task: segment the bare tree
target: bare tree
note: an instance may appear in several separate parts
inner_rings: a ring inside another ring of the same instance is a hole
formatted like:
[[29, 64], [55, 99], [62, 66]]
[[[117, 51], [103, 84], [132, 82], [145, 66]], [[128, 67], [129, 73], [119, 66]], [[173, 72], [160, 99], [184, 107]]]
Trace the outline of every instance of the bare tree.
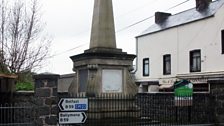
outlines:
[[1, 0], [0, 7], [0, 71], [4, 73], [6, 72], [18, 74], [25, 71], [30, 71], [41, 66], [42, 61], [45, 59], [48, 53], [50, 40], [45, 37], [40, 37], [43, 30], [43, 25], [44, 25], [41, 21], [41, 16], [37, 0], [33, 0], [27, 2], [28, 1], [15, 0], [9, 1], [14, 3], [8, 3], [7, 4], [5, 0]]

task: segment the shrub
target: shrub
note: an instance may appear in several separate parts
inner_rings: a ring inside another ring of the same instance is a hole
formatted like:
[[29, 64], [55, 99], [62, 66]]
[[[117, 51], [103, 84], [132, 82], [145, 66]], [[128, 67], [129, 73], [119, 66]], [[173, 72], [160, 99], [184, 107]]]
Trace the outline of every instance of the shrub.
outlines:
[[16, 91], [22, 91], [20, 90], [26, 91], [30, 91], [34, 90], [34, 84], [31, 82], [17, 82], [16, 87]]

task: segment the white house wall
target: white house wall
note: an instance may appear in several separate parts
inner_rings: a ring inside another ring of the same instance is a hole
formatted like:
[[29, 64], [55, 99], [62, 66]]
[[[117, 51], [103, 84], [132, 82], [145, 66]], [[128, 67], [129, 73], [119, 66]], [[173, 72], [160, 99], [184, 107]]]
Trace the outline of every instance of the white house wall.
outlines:
[[[175, 69], [171, 69], [171, 73], [173, 73], [169, 76], [174, 76], [174, 73], [176, 73], [176, 69], [175, 67], [176, 65], [177, 67], [176, 62], [173, 62], [175, 59], [177, 53], [176, 50], [177, 40], [177, 36], [175, 28], [174, 29], [166, 30], [170, 32], [167, 32], [165, 31], [153, 34], [148, 36], [144, 36], [140, 38], [139, 37], [137, 41], [138, 46], [137, 53], [138, 67], [139, 65], [136, 75], [137, 81], [140, 80], [148, 80], [149, 78], [152, 80], [158, 80], [159, 77], [163, 77], [161, 76], [163, 73], [163, 64], [162, 59], [163, 61], [163, 55], [167, 54], [171, 54], [171, 59], [172, 65], [171, 67]], [[145, 58], [149, 58], [150, 62], [150, 74], [148, 79], [148, 77], [144, 77], [143, 78], [142, 73], [143, 65], [142, 60]]]
[[214, 19], [208, 23], [212, 24], [208, 27], [214, 31], [212, 32], [206, 32], [208, 36], [210, 35], [211, 37], [209, 42], [206, 47], [207, 47], [206, 54], [207, 58], [204, 64], [206, 65], [206, 71], [213, 71], [211, 72], [220, 71], [224, 71], [224, 54], [221, 54], [221, 30], [224, 30], [224, 5], [216, 14]]
[[[136, 81], [154, 81], [160, 78], [174, 77], [178, 74], [189, 74], [189, 51], [197, 49], [201, 49], [201, 72], [215, 72], [224, 71], [224, 54], [221, 54], [221, 30], [224, 29], [224, 7], [222, 6], [216, 13], [214, 17], [209, 18], [187, 24], [177, 27], [143, 36], [137, 38], [137, 57], [138, 63], [136, 75]], [[171, 53], [171, 75], [163, 75], [163, 55]], [[150, 74], [147, 78], [142, 76], [142, 62], [143, 58], [150, 58]]]

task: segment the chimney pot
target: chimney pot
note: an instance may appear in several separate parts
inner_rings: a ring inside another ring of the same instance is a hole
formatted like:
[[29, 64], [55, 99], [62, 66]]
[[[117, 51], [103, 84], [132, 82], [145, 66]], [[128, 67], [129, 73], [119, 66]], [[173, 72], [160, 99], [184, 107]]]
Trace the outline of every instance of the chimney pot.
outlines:
[[156, 12], [155, 15], [155, 23], [158, 24], [163, 23], [170, 15], [171, 17], [171, 13], [160, 12]]
[[196, 0], [196, 10], [201, 11], [202, 11], [208, 8], [209, 4], [213, 1], [211, 0]]

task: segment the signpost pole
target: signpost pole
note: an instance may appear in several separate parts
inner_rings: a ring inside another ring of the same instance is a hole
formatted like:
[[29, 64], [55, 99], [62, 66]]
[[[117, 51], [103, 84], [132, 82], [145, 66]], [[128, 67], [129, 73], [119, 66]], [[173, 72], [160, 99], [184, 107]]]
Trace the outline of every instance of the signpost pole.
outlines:
[[187, 114], [186, 112], [187, 117], [186, 117], [188, 122], [190, 123], [191, 121], [191, 107], [193, 104], [193, 84], [190, 82], [186, 80], [181, 80], [177, 82], [175, 82], [174, 86], [175, 98], [176, 114], [175, 113], [176, 118], [176, 122], [178, 122], [178, 107], [187, 107]]

